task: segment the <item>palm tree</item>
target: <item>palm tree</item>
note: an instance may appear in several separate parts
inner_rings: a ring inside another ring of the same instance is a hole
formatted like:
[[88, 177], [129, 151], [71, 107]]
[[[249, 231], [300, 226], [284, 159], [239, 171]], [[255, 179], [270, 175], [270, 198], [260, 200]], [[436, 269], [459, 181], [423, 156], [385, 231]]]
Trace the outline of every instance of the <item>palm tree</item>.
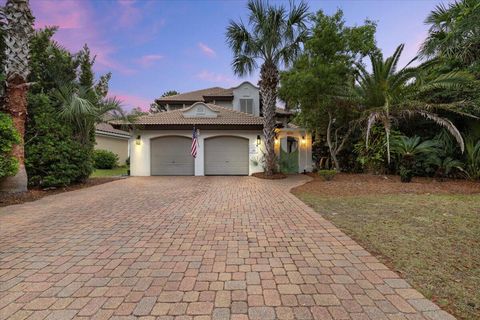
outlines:
[[393, 140], [392, 147], [392, 152], [399, 156], [400, 170], [400, 174], [402, 182], [410, 182], [412, 178], [413, 174], [413, 169], [415, 165], [416, 161], [419, 156], [435, 154], [438, 147], [437, 141], [429, 140], [421, 141], [420, 137], [417, 136], [413, 137], [400, 136], [399, 138]]
[[466, 67], [480, 59], [480, 2], [477, 0], [459, 0], [447, 5], [441, 4], [437, 5], [434, 11], [431, 12], [424, 22], [430, 26], [428, 36], [422, 46], [420, 52], [421, 56], [429, 58], [440, 56], [460, 62]]
[[238, 22], [231, 21], [226, 32], [227, 42], [233, 52], [234, 56], [232, 64], [235, 74], [241, 76], [251, 74], [261, 62], [259, 87], [263, 106], [264, 127], [263, 131], [265, 142], [265, 175], [272, 175], [276, 168], [274, 147], [275, 125], [275, 111], [277, 96], [277, 89], [279, 81], [279, 67], [284, 66], [289, 66], [297, 56], [301, 48], [301, 43], [307, 38], [307, 29], [306, 24], [308, 16], [308, 6], [303, 2], [297, 6], [291, 5], [289, 12], [282, 6], [273, 6], [262, 0], [250, 0], [247, 6], [249, 10], [249, 22], [246, 26], [242, 21]]
[[58, 88], [53, 91], [53, 96], [60, 105], [60, 115], [74, 127], [78, 140], [84, 144], [86, 144], [91, 140], [91, 136], [96, 124], [107, 120], [112, 121], [119, 120], [126, 125], [132, 122], [133, 118], [125, 114], [120, 101], [115, 98], [110, 98], [103, 95], [109, 89], [103, 89], [99, 90], [101, 83], [94, 88], [87, 88], [80, 86], [69, 85]]
[[403, 43], [396, 50], [392, 56], [384, 60], [381, 53], [370, 54], [370, 60], [373, 72], [369, 73], [363, 65], [358, 64], [357, 84], [354, 89], [353, 98], [363, 111], [362, 120], [366, 121], [366, 144], [368, 148], [369, 137], [373, 124], [380, 123], [383, 127], [386, 134], [387, 159], [390, 164], [390, 133], [393, 121], [402, 118], [406, 118], [417, 115], [425, 118], [447, 129], [449, 133], [453, 135], [463, 152], [464, 148], [464, 142], [462, 136], [457, 128], [449, 119], [440, 116], [433, 111], [439, 109], [461, 113], [456, 111], [453, 104], [430, 104], [419, 100], [417, 95], [433, 88], [449, 88], [456, 87], [470, 80], [469, 75], [459, 72], [453, 72], [441, 75], [432, 80], [425, 80], [421, 75], [435, 62], [429, 61], [417, 67], [406, 67], [397, 71], [397, 66], [404, 47]]
[[29, 72], [29, 42], [30, 38], [33, 34], [33, 26], [34, 18], [30, 9], [28, 0], [7, 0], [5, 6], [1, 9], [2, 21], [1, 25], [3, 30], [5, 42], [5, 59], [4, 63], [6, 79], [5, 102], [5, 109], [13, 118], [14, 125], [20, 136], [20, 143], [14, 145], [12, 154], [18, 161], [19, 166], [17, 175], [3, 179], [0, 185], [0, 191], [15, 192], [23, 192], [27, 190], [28, 181], [24, 161], [24, 145], [25, 123], [27, 112], [27, 94], [28, 86], [27, 79]]

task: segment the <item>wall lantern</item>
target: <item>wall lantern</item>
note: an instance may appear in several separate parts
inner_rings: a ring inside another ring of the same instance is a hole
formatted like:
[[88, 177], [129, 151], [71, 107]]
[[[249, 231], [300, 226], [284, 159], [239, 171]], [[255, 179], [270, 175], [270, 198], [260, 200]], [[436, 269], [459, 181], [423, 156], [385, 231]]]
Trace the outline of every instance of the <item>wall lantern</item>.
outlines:
[[261, 139], [260, 135], [257, 135], [256, 142], [256, 146], [259, 146], [261, 143]]
[[274, 143], [277, 144], [279, 143], [279, 139], [278, 134], [279, 133], [275, 132], [274, 139]]
[[136, 140], [136, 145], [140, 145], [141, 143], [141, 136], [139, 135], [137, 135]]
[[304, 135], [302, 135], [301, 139], [301, 143], [304, 144], [306, 144], [306, 140]]

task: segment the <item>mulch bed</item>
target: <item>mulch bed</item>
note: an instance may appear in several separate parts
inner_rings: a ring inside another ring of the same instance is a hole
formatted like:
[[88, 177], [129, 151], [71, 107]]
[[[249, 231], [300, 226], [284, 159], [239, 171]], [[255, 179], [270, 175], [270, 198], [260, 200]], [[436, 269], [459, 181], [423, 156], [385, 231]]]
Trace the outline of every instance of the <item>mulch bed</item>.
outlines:
[[265, 173], [263, 172], [258, 172], [251, 175], [257, 178], [264, 179], [274, 180], [279, 179], [283, 179], [287, 177], [285, 174], [281, 173], [276, 173], [270, 176], [265, 175]]
[[49, 189], [31, 188], [27, 192], [23, 193], [16, 193], [12, 194], [8, 193], [0, 193], [0, 207], [3, 207], [11, 205], [34, 201], [42, 198], [46, 196], [67, 192], [90, 187], [106, 183], [117, 180], [122, 178], [114, 177], [107, 177], [105, 178], [90, 178], [84, 183], [77, 184], [66, 187], [61, 187], [53, 189]]
[[297, 191], [304, 192], [326, 196], [351, 196], [375, 194], [453, 194], [473, 194], [480, 193], [480, 181], [474, 181], [455, 179], [449, 179], [442, 182], [433, 178], [415, 177], [411, 183], [402, 183], [399, 176], [388, 175], [354, 174], [338, 173], [332, 181], [325, 181], [316, 174], [309, 174], [314, 180], [302, 186], [295, 188], [293, 192]]

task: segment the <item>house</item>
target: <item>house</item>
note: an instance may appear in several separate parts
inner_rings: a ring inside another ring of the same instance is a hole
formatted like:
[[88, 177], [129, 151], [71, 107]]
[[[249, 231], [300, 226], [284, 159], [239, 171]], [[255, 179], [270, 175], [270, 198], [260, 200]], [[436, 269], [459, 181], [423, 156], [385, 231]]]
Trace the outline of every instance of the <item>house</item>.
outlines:
[[[262, 162], [264, 150], [263, 137], [263, 120], [259, 89], [247, 81], [236, 87], [226, 89], [217, 87], [189, 92], [173, 96], [163, 97], [155, 101], [168, 111], [138, 117], [130, 139], [130, 168], [132, 176], [169, 175], [248, 175], [263, 171]], [[298, 173], [312, 170], [311, 136], [306, 130], [286, 124], [284, 119], [288, 112], [279, 110], [281, 114], [276, 131], [275, 147], [282, 169], [287, 172]], [[191, 156], [192, 138], [194, 127], [198, 135], [198, 144], [196, 157]]]
[[119, 165], [124, 165], [129, 155], [129, 145], [130, 133], [126, 131], [118, 129], [113, 128], [112, 124], [106, 123], [100, 123], [96, 125], [95, 132], [95, 139], [96, 143], [93, 149], [100, 150], [108, 150], [118, 155], [119, 161]]

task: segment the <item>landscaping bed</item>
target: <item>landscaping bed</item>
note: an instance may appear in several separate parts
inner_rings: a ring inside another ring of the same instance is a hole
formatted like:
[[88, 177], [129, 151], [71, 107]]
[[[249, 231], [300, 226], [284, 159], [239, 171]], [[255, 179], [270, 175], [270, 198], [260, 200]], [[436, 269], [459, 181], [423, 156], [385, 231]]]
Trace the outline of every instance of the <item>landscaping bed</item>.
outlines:
[[440, 306], [460, 319], [480, 319], [480, 249], [480, 184], [470, 181], [456, 180], [441, 182], [426, 178], [415, 178], [413, 183], [401, 183], [398, 177], [348, 174], [338, 174], [333, 181], [326, 182], [313, 175], [314, 180], [292, 190], [293, 193], [358, 242], [371, 253], [377, 255], [384, 263], [397, 272], [417, 289]]
[[120, 179], [115, 177], [104, 177], [100, 178], [92, 178], [88, 179], [85, 183], [76, 184], [66, 187], [62, 187], [51, 189], [30, 188], [27, 192], [23, 193], [16, 193], [12, 194], [6, 193], [0, 193], [0, 207], [3, 207], [11, 205], [34, 201], [50, 195], [81, 189], [114, 181]]

